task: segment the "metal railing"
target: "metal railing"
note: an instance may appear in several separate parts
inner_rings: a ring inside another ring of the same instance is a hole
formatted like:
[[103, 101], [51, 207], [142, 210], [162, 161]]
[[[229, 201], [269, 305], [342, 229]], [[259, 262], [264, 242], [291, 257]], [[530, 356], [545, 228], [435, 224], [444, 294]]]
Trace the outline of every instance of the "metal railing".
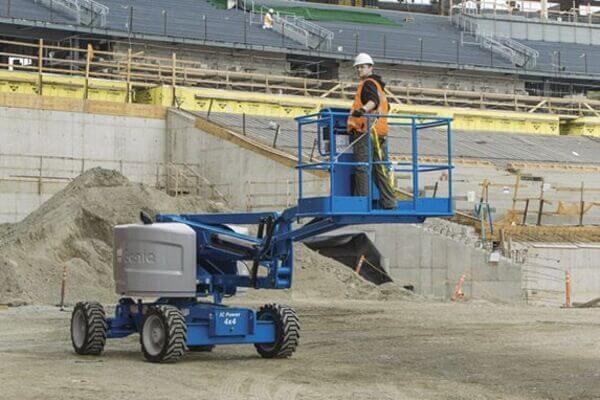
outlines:
[[[328, 199], [330, 212], [337, 212], [336, 197], [341, 197], [348, 201], [348, 182], [336, 182], [336, 176], [343, 176], [340, 170], [359, 167], [366, 167], [367, 182], [375, 182], [375, 168], [381, 166], [388, 178], [395, 173], [407, 173], [411, 175], [412, 187], [412, 198], [404, 201], [403, 212], [409, 212], [451, 216], [454, 212], [452, 184], [452, 175], [453, 171], [451, 118], [408, 115], [394, 115], [364, 114], [366, 132], [361, 135], [349, 135], [345, 122], [349, 116], [348, 112], [337, 109], [328, 109], [316, 114], [310, 114], [295, 118], [298, 125], [297, 154], [298, 162], [298, 203], [307, 198], [304, 188], [304, 174], [310, 170], [327, 172], [329, 177], [329, 187], [325, 194]], [[409, 162], [394, 162], [389, 159], [389, 141], [381, 145], [373, 126], [379, 118], [386, 118], [390, 127], [409, 129], [411, 158]], [[421, 163], [419, 157], [419, 145], [427, 134], [439, 130], [444, 131], [442, 140], [446, 146], [446, 159], [439, 163]], [[435, 198], [422, 196], [419, 189], [422, 182], [420, 177], [423, 173], [442, 172], [447, 174], [446, 196], [441, 195]], [[322, 158], [312, 161], [304, 157], [302, 145], [304, 135], [314, 136]], [[352, 154], [357, 142], [366, 139], [368, 159], [364, 161], [356, 161]], [[369, 212], [373, 210], [373, 200], [375, 196], [373, 185], [369, 183], [366, 197], [366, 207]], [[309, 126], [317, 127], [316, 132], [309, 132]], [[381, 158], [374, 157], [376, 148]]]
[[108, 7], [93, 0], [34, 0], [34, 1], [43, 5], [51, 10], [55, 10], [64, 13], [73, 18], [74, 18], [77, 24], [89, 26], [105, 27], [107, 23], [107, 18], [109, 11]]
[[[165, 166], [165, 190], [170, 196], [177, 197], [183, 195], [192, 195], [201, 197], [205, 199], [222, 201], [224, 204], [228, 204], [228, 201], [223, 193], [205, 177], [197, 172], [190, 164], [178, 163], [167, 163]], [[196, 169], [199, 166], [195, 165]]]
[[[483, 48], [494, 52], [504, 57], [514, 65], [520, 68], [535, 69], [539, 55], [538, 51], [522, 44], [510, 38], [483, 31], [475, 22], [467, 18], [462, 14], [458, 14], [453, 17], [453, 23], [460, 28], [463, 33], [460, 37], [464, 44], [476, 44]], [[475, 43], [464, 42], [464, 33], [474, 36]]]

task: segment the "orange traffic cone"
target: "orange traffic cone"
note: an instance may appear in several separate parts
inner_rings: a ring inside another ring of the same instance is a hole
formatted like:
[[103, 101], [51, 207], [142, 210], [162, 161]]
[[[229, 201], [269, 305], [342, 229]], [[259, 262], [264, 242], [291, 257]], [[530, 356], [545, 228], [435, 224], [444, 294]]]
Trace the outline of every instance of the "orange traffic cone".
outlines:
[[464, 299], [464, 293], [462, 290], [462, 286], [464, 283], [466, 276], [466, 274], [462, 274], [460, 278], [455, 287], [454, 293], [453, 294], [451, 298], [452, 301], [455, 301]]

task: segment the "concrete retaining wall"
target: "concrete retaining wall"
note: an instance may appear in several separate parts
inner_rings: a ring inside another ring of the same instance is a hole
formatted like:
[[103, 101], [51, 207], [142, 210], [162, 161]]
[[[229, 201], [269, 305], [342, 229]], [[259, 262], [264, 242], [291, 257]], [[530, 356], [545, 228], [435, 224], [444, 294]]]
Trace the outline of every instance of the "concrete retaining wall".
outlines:
[[526, 296], [528, 302], [534, 304], [550, 305], [557, 306], [565, 303], [565, 272], [570, 272], [571, 288], [571, 302], [586, 302], [600, 297], [600, 245], [591, 243], [579, 243], [575, 244], [569, 243], [560, 244], [554, 243], [518, 243], [522, 248], [526, 248], [526, 262], [524, 266], [523, 282]]
[[165, 148], [165, 120], [141, 118], [17, 108], [0, 108], [0, 141], [2, 145], [0, 152], [0, 201], [2, 205], [0, 212], [0, 222], [15, 222], [26, 216], [54, 193], [59, 190], [72, 178], [80, 174], [83, 170], [98, 166], [119, 170], [133, 181], [154, 184], [162, 177]]

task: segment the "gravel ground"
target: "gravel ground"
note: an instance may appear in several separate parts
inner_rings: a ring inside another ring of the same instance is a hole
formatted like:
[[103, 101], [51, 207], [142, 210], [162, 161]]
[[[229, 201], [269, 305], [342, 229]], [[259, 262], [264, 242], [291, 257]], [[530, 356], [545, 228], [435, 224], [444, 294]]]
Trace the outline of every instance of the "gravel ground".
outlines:
[[[28, 306], [0, 311], [0, 399], [345, 399], [600, 399], [600, 309], [557, 309], [475, 303], [456, 304], [438, 303], [417, 299], [412, 301], [308, 300], [289, 300], [298, 311], [302, 324], [301, 345], [292, 358], [285, 360], [266, 360], [259, 357], [252, 346], [222, 346], [209, 353], [192, 353], [177, 364], [159, 365], [144, 362], [137, 335], [121, 340], [109, 340], [104, 354], [99, 357], [76, 357], [71, 347], [69, 335], [69, 313], [45, 306]], [[246, 298], [241, 303], [256, 306], [256, 301]]]

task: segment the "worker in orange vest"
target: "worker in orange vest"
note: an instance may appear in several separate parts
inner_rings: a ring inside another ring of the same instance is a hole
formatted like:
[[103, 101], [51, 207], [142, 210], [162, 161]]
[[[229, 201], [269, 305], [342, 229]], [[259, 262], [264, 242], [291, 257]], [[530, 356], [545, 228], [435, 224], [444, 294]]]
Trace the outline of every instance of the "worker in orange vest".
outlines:
[[273, 9], [269, 9], [267, 13], [264, 15], [263, 22], [263, 29], [270, 30], [274, 29], [273, 28], [274, 20], [273, 15], [274, 11]]
[[[387, 115], [389, 111], [389, 105], [384, 92], [385, 84], [379, 75], [373, 74], [373, 67], [374, 63], [371, 57], [365, 53], [359, 53], [355, 59], [354, 66], [360, 80], [348, 120], [348, 129], [352, 134], [354, 162], [368, 162], [369, 158], [368, 147], [368, 134], [372, 139], [373, 161], [385, 161], [385, 142], [388, 131], [388, 123], [386, 117], [370, 118], [368, 122], [364, 114], [374, 114]], [[380, 193], [380, 207], [386, 209], [396, 208], [396, 202], [391, 173], [384, 164], [373, 164], [372, 176]], [[368, 170], [366, 166], [355, 166], [353, 192], [354, 196], [367, 196], [369, 192]], [[370, 126], [371, 132], [366, 132]]]

